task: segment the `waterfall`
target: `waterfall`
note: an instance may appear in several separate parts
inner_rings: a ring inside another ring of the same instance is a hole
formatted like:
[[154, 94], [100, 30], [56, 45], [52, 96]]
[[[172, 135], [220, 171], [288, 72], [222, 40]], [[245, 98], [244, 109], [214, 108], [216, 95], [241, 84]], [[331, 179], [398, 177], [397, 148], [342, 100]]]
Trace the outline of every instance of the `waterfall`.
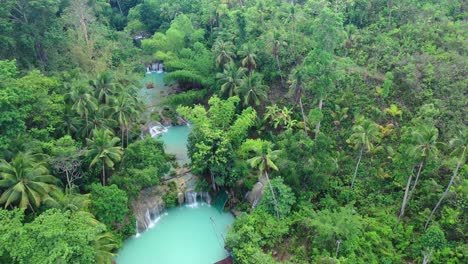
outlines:
[[168, 131], [168, 128], [161, 125], [162, 124], [157, 124], [157, 125], [150, 127], [149, 132], [151, 136], [153, 138], [159, 135]]
[[203, 201], [209, 205], [211, 205], [211, 197], [209, 193], [210, 192], [202, 192], [201, 195]]
[[150, 68], [151, 67], [146, 67], [146, 74], [150, 74], [151, 73]]
[[163, 64], [162, 63], [158, 63], [158, 68], [157, 72], [159, 73], [163, 73]]
[[186, 192], [185, 195], [185, 199], [187, 206], [192, 207], [196, 207], [198, 206], [197, 199], [197, 192]]
[[147, 228], [147, 229], [153, 227], [153, 222], [152, 224], [150, 213], [148, 208], [145, 214], [145, 221]]
[[140, 236], [138, 224], [138, 217], [136, 220], [136, 233], [135, 237], [138, 238]]

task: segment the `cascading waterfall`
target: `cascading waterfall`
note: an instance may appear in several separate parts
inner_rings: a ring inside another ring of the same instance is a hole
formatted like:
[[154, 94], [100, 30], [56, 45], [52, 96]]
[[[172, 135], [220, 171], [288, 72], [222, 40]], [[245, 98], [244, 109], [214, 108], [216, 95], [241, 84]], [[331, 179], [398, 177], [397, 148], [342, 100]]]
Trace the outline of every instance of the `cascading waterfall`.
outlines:
[[147, 229], [152, 227], [153, 222], [152, 224], [150, 213], [148, 208], [145, 214], [145, 221], [147, 228]]
[[197, 199], [197, 192], [190, 191], [192, 192], [187, 192], [185, 193], [185, 197], [186, 205], [190, 207], [196, 207], [198, 206]]
[[150, 63], [146, 68], [146, 72], [147, 74], [155, 72], [158, 73], [163, 73], [164, 71], [164, 66], [162, 62], [157, 62], [155, 63]]
[[153, 138], [163, 133], [166, 133], [168, 131], [168, 127], [166, 127], [160, 124], [156, 124], [155, 126], [150, 127], [149, 132], [150, 134]]
[[139, 237], [140, 236], [138, 222], [138, 217], [136, 220], [136, 233], [135, 237]]
[[211, 205], [211, 202], [212, 200], [210, 195], [209, 192], [202, 192], [201, 195], [202, 200], [209, 205]]

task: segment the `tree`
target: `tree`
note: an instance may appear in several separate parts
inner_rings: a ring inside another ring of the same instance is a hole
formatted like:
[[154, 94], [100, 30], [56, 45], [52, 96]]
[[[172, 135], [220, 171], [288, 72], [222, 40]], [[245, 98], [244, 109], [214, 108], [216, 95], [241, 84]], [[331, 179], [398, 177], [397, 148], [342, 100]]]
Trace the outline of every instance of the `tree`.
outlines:
[[65, 173], [66, 188], [70, 189], [74, 186], [74, 182], [82, 177], [82, 172], [81, 170], [83, 151], [78, 148], [78, 144], [68, 135], [56, 140], [52, 149], [52, 157], [50, 162], [52, 165], [52, 167], [60, 173]]
[[277, 158], [281, 150], [271, 150], [271, 142], [260, 140], [261, 139], [253, 140], [249, 139], [243, 144], [242, 149], [253, 152], [257, 155], [247, 160], [251, 167], [258, 169], [260, 176], [265, 178], [269, 186], [271, 195], [274, 203], [274, 207], [276, 212], [276, 216], [279, 221], [280, 215], [278, 204], [275, 193], [268, 174], [270, 170], [279, 170], [274, 162]]
[[408, 178], [407, 182], [400, 212], [397, 222], [396, 227], [398, 225], [405, 212], [406, 207], [414, 191], [419, 180], [420, 175], [425, 162], [431, 156], [437, 155], [438, 151], [436, 144], [438, 136], [438, 130], [432, 125], [426, 124], [422, 124], [411, 132], [413, 146], [410, 148], [409, 153], [412, 156], [420, 159], [416, 176], [414, 183], [411, 188], [412, 178], [412, 173]]
[[217, 185], [224, 186], [233, 186], [237, 180], [233, 170], [235, 155], [235, 149], [246, 139], [248, 130], [254, 125], [257, 116], [256, 112], [253, 108], [249, 107], [243, 110], [240, 114], [236, 115], [237, 105], [240, 101], [239, 97], [231, 97], [226, 100], [221, 100], [216, 96], [212, 96], [208, 102], [209, 108], [207, 111], [201, 104], [191, 107], [181, 106], [176, 111], [194, 124], [192, 132], [189, 137], [189, 144], [188, 149], [192, 164], [191, 165], [193, 172], [199, 174], [209, 174], [211, 179], [212, 188], [216, 191]]
[[242, 66], [246, 68], [248, 73], [250, 74], [257, 68], [257, 64], [256, 59], [257, 59], [256, 55], [254, 51], [254, 47], [252, 45], [246, 44], [245, 44], [239, 52], [239, 55], [243, 57], [241, 61]]
[[356, 125], [354, 125], [352, 129], [353, 133], [347, 141], [348, 144], [353, 144], [356, 149], [359, 149], [359, 156], [351, 183], [351, 188], [353, 188], [361, 160], [364, 149], [368, 152], [372, 151], [374, 147], [374, 143], [380, 141], [382, 135], [381, 134], [378, 125], [372, 121], [364, 119], [358, 118]]
[[245, 68], [239, 67], [238, 69], [235, 64], [231, 62], [231, 63], [226, 64], [224, 68], [222, 73], [216, 73], [216, 77], [221, 85], [221, 93], [230, 97], [235, 95], [239, 95], [240, 91], [239, 89], [242, 85], [245, 74]]
[[[274, 191], [278, 198], [278, 208], [279, 214], [282, 218], [286, 218], [290, 214], [292, 207], [295, 203], [296, 199], [290, 187], [283, 183], [283, 179], [281, 177], [277, 177], [270, 181]], [[256, 208], [259, 209], [265, 210], [274, 216], [276, 213], [275, 205], [271, 191], [266, 191], [262, 198], [260, 202]]]
[[267, 99], [267, 91], [268, 87], [263, 82], [262, 75], [252, 72], [248, 75], [244, 75], [241, 83], [240, 92], [243, 98], [243, 102], [242, 102], [244, 106], [257, 106], [263, 101]]
[[[72, 213], [68, 211], [63, 212], [56, 209], [49, 209], [37, 217], [31, 223], [24, 223], [16, 233], [15, 239], [10, 241], [8, 247], [8, 253], [15, 262], [20, 263], [37, 263], [41, 264], [50, 263], [109, 263], [115, 255], [111, 252], [116, 249], [116, 243], [107, 243], [108, 247], [100, 247], [99, 243], [103, 244], [101, 237], [106, 233], [106, 227], [95, 219], [92, 214], [82, 211]], [[0, 226], [8, 225], [11, 220], [2, 218], [2, 210], [0, 210]], [[107, 235], [108, 240], [114, 240], [113, 236]]]
[[111, 71], [106, 71], [105, 72], [98, 74], [95, 80], [91, 80], [90, 79], [89, 84], [94, 90], [94, 94], [95, 98], [97, 98], [99, 102], [106, 105], [110, 105], [111, 104], [110, 100], [114, 98], [113, 96], [117, 91], [117, 83], [115, 83], [114, 77]]
[[[307, 72], [313, 83], [312, 88], [316, 93], [318, 97], [318, 109], [321, 113], [325, 96], [326, 98], [327, 93], [332, 87], [336, 79], [334, 54], [336, 49], [344, 40], [342, 16], [326, 7], [320, 10], [320, 13], [314, 21], [312, 28], [313, 32], [312, 36], [315, 43], [315, 47], [313, 51], [309, 53], [304, 62]], [[316, 123], [315, 132], [315, 137], [316, 139], [320, 131], [321, 122], [320, 120]]]
[[40, 206], [44, 199], [48, 196], [50, 192], [57, 189], [57, 179], [51, 175], [45, 165], [45, 159], [28, 152], [20, 152], [15, 156], [11, 162], [0, 160], [0, 188], [4, 189], [0, 197], [0, 204], [4, 204], [5, 208], [16, 204], [21, 208], [29, 208], [33, 211]]
[[224, 41], [220, 39], [217, 39], [214, 44], [212, 49], [215, 55], [216, 59], [216, 63], [218, 67], [221, 67], [232, 62], [235, 55], [234, 51], [235, 47], [233, 43], [229, 41]]
[[74, 86], [68, 96], [71, 100], [73, 102], [72, 109], [75, 110], [80, 117], [85, 117], [86, 123], [87, 125], [89, 122], [89, 116], [91, 112], [98, 109], [98, 104], [95, 98], [91, 95], [91, 91], [88, 86], [81, 84], [76, 85], [78, 86]]
[[130, 126], [131, 124], [139, 114], [140, 110], [138, 106], [140, 103], [130, 95], [126, 94], [127, 95], [122, 95], [117, 98], [112, 109], [114, 118], [116, 117], [120, 127], [122, 149], [124, 146], [124, 133], [126, 136], [126, 145], [128, 146], [129, 142], [128, 141]]
[[467, 147], [467, 140], [468, 134], [466, 129], [464, 132], [460, 132], [458, 136], [450, 141], [450, 145], [453, 150], [451, 155], [457, 159], [457, 164], [455, 169], [444, 192], [426, 220], [425, 227], [426, 230], [432, 218], [432, 217], [447, 195], [458, 174], [460, 167], [464, 164], [465, 160], [465, 155]]
[[[122, 231], [121, 227], [124, 223], [130, 212], [128, 208], [128, 199], [127, 195], [124, 190], [120, 190], [115, 184], [108, 186], [103, 186], [99, 184], [93, 184], [91, 187], [90, 199], [91, 198], [90, 210], [96, 217], [99, 221], [105, 224], [111, 230]], [[133, 228], [133, 221], [131, 225]]]
[[92, 130], [93, 138], [89, 139], [89, 138], [86, 139], [89, 149], [87, 155], [92, 158], [90, 165], [91, 168], [100, 162], [102, 166], [102, 183], [105, 187], [106, 183], [106, 167], [110, 169], [114, 169], [114, 164], [120, 160], [123, 154], [121, 147], [114, 146], [119, 142], [119, 138], [115, 137], [111, 131], [106, 129], [107, 130]]
[[308, 136], [307, 120], [304, 111], [302, 100], [302, 96], [304, 93], [304, 73], [302, 68], [300, 68], [293, 71], [290, 77], [290, 86], [289, 91], [291, 95], [292, 95], [295, 102], [295, 103], [299, 103], [303, 120], [304, 130], [306, 135]]

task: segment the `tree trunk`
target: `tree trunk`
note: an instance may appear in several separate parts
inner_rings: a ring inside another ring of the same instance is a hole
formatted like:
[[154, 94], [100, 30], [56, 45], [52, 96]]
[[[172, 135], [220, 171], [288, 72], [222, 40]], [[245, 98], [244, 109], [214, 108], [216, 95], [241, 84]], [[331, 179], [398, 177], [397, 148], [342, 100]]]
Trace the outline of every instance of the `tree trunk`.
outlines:
[[422, 168], [423, 167], [425, 160], [425, 156], [421, 161], [418, 169], [417, 176], [416, 176], [414, 184], [411, 190], [411, 194], [413, 194], [414, 191], [419, 180], [420, 172], [421, 174]]
[[299, 98], [299, 103], [301, 110], [301, 112], [303, 120], [304, 126], [304, 130], [307, 137], [308, 135], [307, 128], [307, 124], [305, 115], [302, 102], [301, 95]]
[[462, 157], [458, 163], [450, 180], [447, 187], [443, 193], [435, 207], [433, 209], [428, 217], [424, 228], [427, 229], [432, 217], [447, 195], [454, 181], [455, 180], [462, 162], [464, 155], [465, 151], [464, 149], [462, 156]]
[[271, 192], [275, 207], [276, 215], [277, 219], [279, 220], [280, 218], [278, 205], [274, 191], [274, 190], [272, 186], [269, 178], [268, 173], [269, 172], [265, 171], [265, 176], [269, 185], [270, 190]]
[[280, 65], [279, 58], [277, 54], [276, 53], [275, 57], [279, 73], [281, 81], [281, 84], [284, 89], [285, 87], [285, 85], [283, 77], [282, 72]]
[[214, 175], [211, 169], [210, 170], [210, 174], [212, 185], [213, 190], [216, 192], [217, 190], [215, 180]]
[[357, 176], [358, 169], [360, 164], [363, 152], [364, 146], [361, 146], [360, 152], [357, 164], [356, 165], [353, 177], [352, 179], [351, 188], [353, 188], [356, 176]]
[[[315, 130], [315, 137], [316, 139], [318, 135], [320, 130], [321, 122], [320, 120], [316, 125]], [[323, 105], [323, 99], [324, 98], [320, 97], [319, 104], [319, 108], [320, 112], [321, 112]]]
[[121, 7], [120, 0], [116, 0], [118, 5], [119, 10], [121, 15], [123, 16], [123, 13]]
[[105, 168], [105, 164], [103, 159], [102, 161], [102, 182], [103, 186], [106, 186], [106, 181]]
[[413, 174], [411, 173], [409, 177], [406, 185], [405, 192], [403, 199], [401, 208], [396, 225], [395, 224], [394, 230], [397, 227], [401, 219], [404, 214], [407, 203], [408, 196]]
[[121, 126], [121, 144], [122, 144], [121, 148], [124, 149], [124, 128], [125, 127]]

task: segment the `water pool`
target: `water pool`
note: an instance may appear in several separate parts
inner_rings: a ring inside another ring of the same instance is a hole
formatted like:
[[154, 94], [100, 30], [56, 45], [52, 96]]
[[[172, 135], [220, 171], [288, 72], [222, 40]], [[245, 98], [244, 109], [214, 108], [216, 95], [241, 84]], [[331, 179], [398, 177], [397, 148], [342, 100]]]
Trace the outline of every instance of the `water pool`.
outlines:
[[115, 261], [119, 264], [210, 264], [220, 260], [226, 257], [227, 253], [224, 248], [224, 243], [223, 239], [226, 233], [228, 226], [234, 221], [234, 217], [229, 213], [221, 212], [214, 207], [209, 206], [203, 203], [199, 203], [198, 206], [183, 206], [167, 210], [166, 214], [163, 214], [154, 226], [150, 229], [133, 238], [126, 240]]
[[184, 126], [172, 126], [168, 128], [167, 132], [163, 133], [157, 137], [163, 142], [164, 142], [165, 150], [168, 153], [176, 155], [176, 159], [180, 165], [189, 164], [190, 160], [188, 156], [187, 149], [188, 137], [191, 131], [191, 127], [186, 125]]

